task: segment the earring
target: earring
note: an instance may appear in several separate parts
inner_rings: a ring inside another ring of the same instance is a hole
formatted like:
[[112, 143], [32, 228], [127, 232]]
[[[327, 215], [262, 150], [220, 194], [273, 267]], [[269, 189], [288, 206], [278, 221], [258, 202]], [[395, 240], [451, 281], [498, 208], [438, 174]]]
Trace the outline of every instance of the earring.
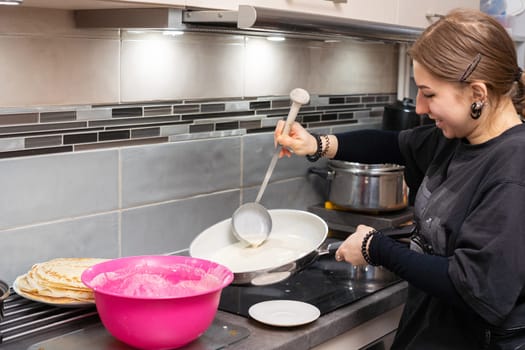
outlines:
[[473, 103], [472, 102], [470, 115], [472, 119], [476, 119], [480, 118], [484, 104], [485, 103], [481, 101], [477, 101]]

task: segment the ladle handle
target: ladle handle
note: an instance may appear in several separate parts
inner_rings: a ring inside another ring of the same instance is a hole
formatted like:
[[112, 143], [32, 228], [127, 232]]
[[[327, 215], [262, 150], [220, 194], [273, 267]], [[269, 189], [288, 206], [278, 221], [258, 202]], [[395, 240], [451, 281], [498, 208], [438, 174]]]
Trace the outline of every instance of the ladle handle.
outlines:
[[[309, 93], [305, 90], [300, 88], [296, 88], [291, 91], [290, 96], [292, 104], [283, 128], [282, 133], [288, 135], [291, 128], [291, 126], [295, 120], [300, 109], [302, 105], [308, 103], [310, 98]], [[275, 167], [278, 159], [279, 152], [279, 148], [277, 148], [274, 153], [271, 160], [270, 164], [267, 170], [260, 188], [257, 195], [255, 202], [259, 203], [266, 188]]]
[[282, 130], [282, 134], [287, 135], [289, 134], [291, 127], [295, 120], [302, 105], [296, 102], [292, 102], [292, 104], [286, 120]]
[[282, 134], [288, 135], [290, 131], [291, 127], [295, 120], [302, 105], [309, 102], [309, 95], [307, 91], [303, 89], [297, 88], [291, 91], [290, 95], [292, 102], [285, 124], [282, 130]]

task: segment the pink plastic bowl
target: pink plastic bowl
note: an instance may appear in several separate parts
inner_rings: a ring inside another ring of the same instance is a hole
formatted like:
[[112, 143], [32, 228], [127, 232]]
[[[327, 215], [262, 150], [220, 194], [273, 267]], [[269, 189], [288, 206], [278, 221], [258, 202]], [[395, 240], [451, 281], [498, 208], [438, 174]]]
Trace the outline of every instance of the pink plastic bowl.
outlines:
[[202, 335], [211, 324], [216, 314], [222, 289], [233, 281], [233, 272], [226, 267], [207, 260], [183, 256], [134, 256], [110, 260], [92, 266], [82, 274], [82, 282], [94, 291], [96, 307], [103, 325], [116, 338], [134, 347], [142, 349], [174, 349], [189, 343]]

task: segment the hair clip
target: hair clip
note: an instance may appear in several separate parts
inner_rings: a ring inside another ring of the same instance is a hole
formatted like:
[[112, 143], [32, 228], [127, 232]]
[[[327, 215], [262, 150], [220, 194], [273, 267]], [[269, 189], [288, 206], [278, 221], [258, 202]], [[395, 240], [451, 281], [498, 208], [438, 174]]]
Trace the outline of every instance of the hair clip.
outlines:
[[462, 75], [459, 80], [461, 82], [465, 82], [467, 79], [477, 67], [482, 57], [480, 53], [478, 53], [473, 60], [468, 66]]

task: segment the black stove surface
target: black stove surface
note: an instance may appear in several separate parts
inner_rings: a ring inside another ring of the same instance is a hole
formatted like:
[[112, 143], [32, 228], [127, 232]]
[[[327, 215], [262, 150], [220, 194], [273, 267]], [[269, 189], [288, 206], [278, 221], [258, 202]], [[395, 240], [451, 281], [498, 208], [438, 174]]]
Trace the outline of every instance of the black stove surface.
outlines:
[[378, 229], [390, 228], [397, 227], [410, 222], [413, 220], [413, 209], [410, 207], [397, 211], [377, 213], [363, 213], [347, 210], [327, 209], [324, 204], [319, 204], [308, 207], [308, 210], [325, 220], [328, 226], [332, 230], [338, 230], [346, 232], [347, 234], [354, 231], [359, 224], [364, 224]]
[[358, 268], [344, 262], [335, 261], [333, 254], [321, 255], [315, 262], [281, 282], [264, 286], [238, 285], [231, 285], [223, 289], [219, 306], [220, 310], [249, 317], [248, 310], [254, 304], [264, 301], [281, 299], [303, 301], [314, 305], [320, 310], [322, 315], [349, 304], [400, 281], [399, 277], [380, 267], [367, 266]]

